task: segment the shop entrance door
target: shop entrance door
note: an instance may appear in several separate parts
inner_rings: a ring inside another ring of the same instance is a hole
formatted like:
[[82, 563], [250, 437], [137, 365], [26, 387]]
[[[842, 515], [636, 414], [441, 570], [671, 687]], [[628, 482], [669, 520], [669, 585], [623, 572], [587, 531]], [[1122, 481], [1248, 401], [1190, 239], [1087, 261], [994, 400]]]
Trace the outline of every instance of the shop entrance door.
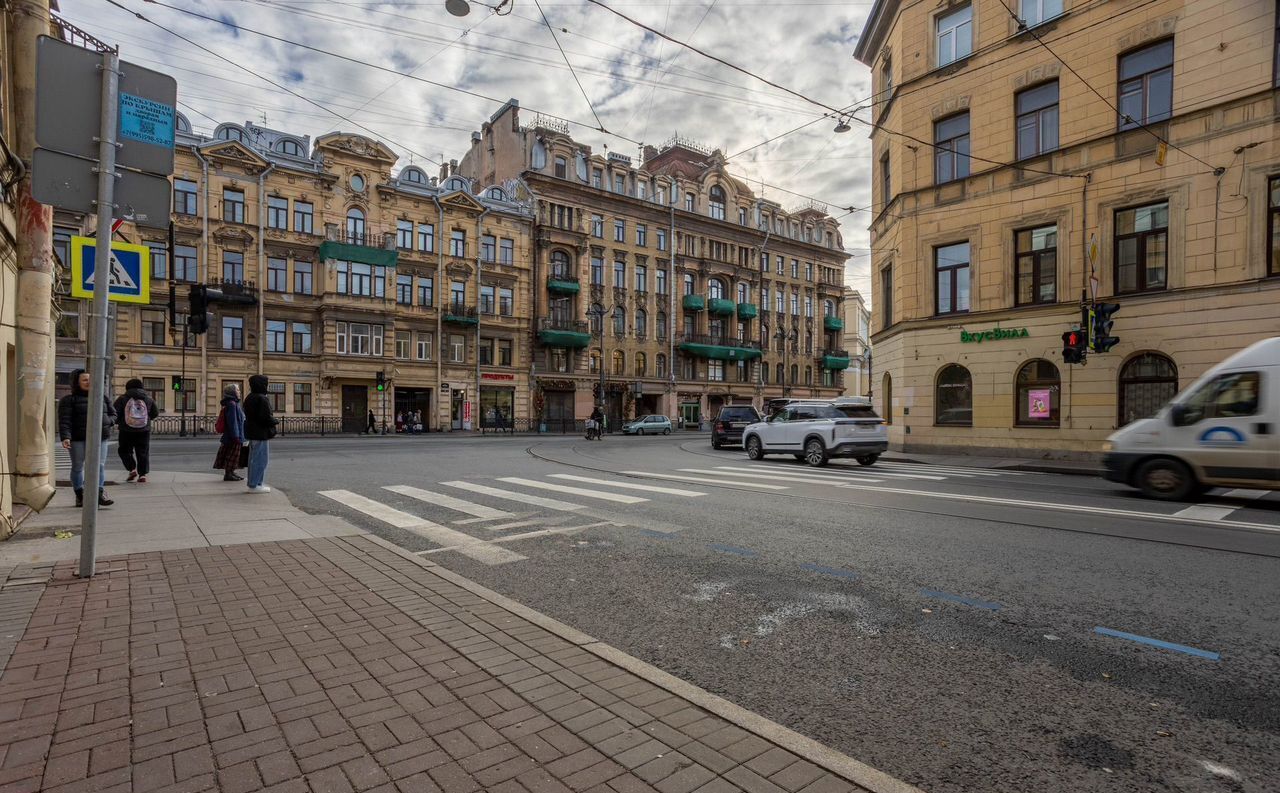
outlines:
[[451, 429], [455, 430], [459, 430], [463, 429], [464, 405], [466, 398], [465, 391], [459, 390], [453, 390], [451, 393]]
[[680, 416], [682, 420], [684, 429], [695, 430], [699, 429], [700, 415], [700, 403], [696, 402], [686, 402], [680, 404]]
[[368, 390], [367, 386], [351, 385], [342, 385], [342, 432], [359, 433], [367, 429], [368, 397]]

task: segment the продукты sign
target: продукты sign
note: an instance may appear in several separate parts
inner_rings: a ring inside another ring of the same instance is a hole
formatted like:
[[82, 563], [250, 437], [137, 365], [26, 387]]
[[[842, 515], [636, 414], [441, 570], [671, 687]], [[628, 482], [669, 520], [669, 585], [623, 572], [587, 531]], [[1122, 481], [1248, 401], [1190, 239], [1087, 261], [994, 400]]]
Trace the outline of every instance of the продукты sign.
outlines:
[[961, 343], [981, 343], [985, 341], [990, 341], [1030, 337], [1027, 328], [1010, 328], [1006, 329], [998, 328], [982, 331], [970, 332], [961, 329], [960, 338]]

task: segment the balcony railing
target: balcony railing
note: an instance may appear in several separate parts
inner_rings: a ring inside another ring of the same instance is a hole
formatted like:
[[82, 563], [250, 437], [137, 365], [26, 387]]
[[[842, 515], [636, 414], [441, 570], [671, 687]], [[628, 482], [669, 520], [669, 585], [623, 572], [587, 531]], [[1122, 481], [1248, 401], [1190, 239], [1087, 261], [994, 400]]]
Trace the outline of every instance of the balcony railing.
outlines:
[[478, 313], [476, 307], [467, 305], [460, 303], [454, 302], [447, 305], [443, 319], [446, 322], [457, 324], [470, 325], [474, 325], [478, 324]]
[[734, 347], [747, 349], [760, 350], [761, 346], [757, 340], [741, 339], [728, 335], [720, 335], [685, 333], [678, 336], [678, 341], [683, 344], [699, 344], [726, 347]]
[[589, 333], [589, 323], [584, 320], [572, 320], [555, 317], [544, 318], [538, 319], [538, 330], [568, 331], [578, 333]]
[[[159, 435], [179, 435], [185, 423], [185, 431], [191, 435], [215, 435], [216, 415], [201, 415], [174, 413], [167, 413], [156, 418], [150, 425], [151, 433]], [[276, 429], [279, 435], [326, 435], [340, 432], [342, 424], [340, 416], [279, 416]]]

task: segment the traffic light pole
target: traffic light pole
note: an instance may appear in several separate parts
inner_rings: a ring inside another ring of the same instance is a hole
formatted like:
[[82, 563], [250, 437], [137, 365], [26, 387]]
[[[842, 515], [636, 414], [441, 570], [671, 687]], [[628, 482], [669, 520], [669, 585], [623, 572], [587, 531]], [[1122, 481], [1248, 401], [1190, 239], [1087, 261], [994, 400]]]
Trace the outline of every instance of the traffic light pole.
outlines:
[[181, 327], [182, 342], [181, 365], [180, 387], [177, 392], [179, 401], [180, 425], [180, 437], [187, 437], [186, 409], [185, 408], [185, 378], [186, 352], [188, 344], [188, 335], [186, 326]]

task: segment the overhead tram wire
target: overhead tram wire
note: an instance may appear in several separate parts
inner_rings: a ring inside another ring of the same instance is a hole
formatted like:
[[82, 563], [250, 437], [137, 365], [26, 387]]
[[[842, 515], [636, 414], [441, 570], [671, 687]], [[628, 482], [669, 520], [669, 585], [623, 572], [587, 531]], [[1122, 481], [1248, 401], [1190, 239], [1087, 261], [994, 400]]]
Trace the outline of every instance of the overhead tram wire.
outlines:
[[597, 123], [597, 129], [601, 132], [608, 132], [595, 109], [591, 100], [580, 80], [577, 73], [564, 50], [555, 31], [541, 7], [540, 0], [534, 0], [535, 5], [538, 9], [544, 24], [551, 35], [572, 76]]

